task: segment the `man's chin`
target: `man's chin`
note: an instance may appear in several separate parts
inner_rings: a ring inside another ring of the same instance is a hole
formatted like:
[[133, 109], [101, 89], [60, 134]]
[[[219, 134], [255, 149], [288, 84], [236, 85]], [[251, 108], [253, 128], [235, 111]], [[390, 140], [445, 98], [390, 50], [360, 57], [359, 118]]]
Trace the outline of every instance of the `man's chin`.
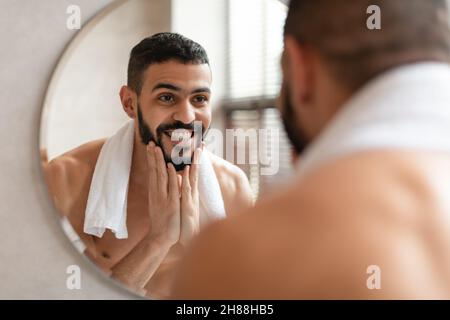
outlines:
[[[163, 150], [166, 163], [172, 163], [177, 171], [181, 171], [188, 165], [189, 165], [193, 158], [193, 148], [189, 145], [185, 146], [185, 148], [179, 143], [174, 142], [170, 141], [163, 141], [161, 146]], [[178, 157], [175, 159], [171, 157]], [[186, 161], [187, 158], [190, 161]]]

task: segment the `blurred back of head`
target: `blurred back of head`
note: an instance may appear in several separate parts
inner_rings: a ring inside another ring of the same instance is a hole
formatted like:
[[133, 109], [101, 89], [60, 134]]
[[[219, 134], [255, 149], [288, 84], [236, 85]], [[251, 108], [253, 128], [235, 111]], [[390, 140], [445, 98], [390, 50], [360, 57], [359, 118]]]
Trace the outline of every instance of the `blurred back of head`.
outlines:
[[[437, 61], [450, 62], [450, 29], [448, 5], [446, 0], [291, 0], [285, 27], [285, 35], [293, 36], [301, 45], [309, 46], [317, 50], [330, 70], [332, 75], [341, 83], [352, 90], [356, 90], [371, 79], [386, 70], [402, 64], [420, 61]], [[367, 12], [367, 8], [372, 5], [377, 5], [381, 10], [381, 30], [370, 30], [367, 26], [367, 19], [371, 16]]]

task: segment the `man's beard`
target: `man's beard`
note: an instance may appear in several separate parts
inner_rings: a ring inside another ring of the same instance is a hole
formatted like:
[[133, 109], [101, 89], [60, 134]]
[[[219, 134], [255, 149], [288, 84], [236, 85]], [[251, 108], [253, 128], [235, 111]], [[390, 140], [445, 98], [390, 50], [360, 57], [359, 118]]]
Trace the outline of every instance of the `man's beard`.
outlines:
[[165, 131], [170, 130], [182, 129], [191, 130], [195, 132], [194, 129], [195, 129], [194, 122], [187, 124], [179, 121], [175, 121], [169, 124], [167, 123], [160, 124], [156, 129], [156, 138], [155, 136], [146, 122], [143, 118], [141, 108], [139, 102], [137, 106], [138, 112], [139, 131], [142, 143], [147, 146], [150, 141], [154, 141], [155, 145], [160, 147], [163, 153], [164, 157], [166, 163], [172, 163], [174, 166], [176, 171], [181, 171], [188, 165], [193, 162], [194, 150], [199, 147], [206, 133], [203, 124], [202, 126], [202, 130], [200, 135], [194, 134], [193, 138], [194, 140], [194, 148], [190, 157], [190, 161], [183, 161], [180, 163], [175, 163], [172, 159], [171, 155], [168, 155], [165, 151], [162, 145], [162, 138]]
[[297, 123], [297, 117], [293, 108], [290, 102], [289, 88], [287, 84], [283, 82], [283, 87], [281, 95], [281, 116], [285, 131], [290, 141], [294, 148], [295, 154], [300, 155], [306, 148], [310, 142], [306, 135], [301, 128]]

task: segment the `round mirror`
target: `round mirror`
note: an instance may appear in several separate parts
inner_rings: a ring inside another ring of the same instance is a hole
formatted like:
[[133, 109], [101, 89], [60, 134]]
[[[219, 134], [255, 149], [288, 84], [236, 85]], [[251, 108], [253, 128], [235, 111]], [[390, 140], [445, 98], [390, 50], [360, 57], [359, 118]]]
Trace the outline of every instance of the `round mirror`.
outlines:
[[170, 290], [176, 266], [189, 242], [206, 225], [240, 212], [289, 176], [291, 164], [291, 151], [275, 108], [280, 82], [279, 62], [282, 49], [282, 30], [287, 9], [283, 3], [276, 0], [120, 0], [111, 4], [81, 29], [62, 56], [50, 82], [43, 108], [40, 141], [41, 158], [50, 194], [60, 215], [63, 228], [76, 247], [109, 276], [139, 294], [154, 298], [168, 298]]

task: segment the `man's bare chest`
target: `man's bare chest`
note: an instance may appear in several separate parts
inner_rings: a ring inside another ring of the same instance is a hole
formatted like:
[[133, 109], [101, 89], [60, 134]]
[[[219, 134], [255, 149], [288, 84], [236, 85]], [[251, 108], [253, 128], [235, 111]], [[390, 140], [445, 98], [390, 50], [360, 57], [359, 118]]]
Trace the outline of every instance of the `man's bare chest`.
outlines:
[[109, 230], [106, 230], [102, 238], [94, 238], [96, 254], [103, 260], [103, 264], [109, 269], [115, 265], [127, 255], [132, 249], [138, 245], [148, 232], [150, 227], [150, 223], [148, 211], [148, 197], [144, 194], [138, 192], [134, 194], [131, 189], [128, 194], [127, 209], [127, 216], [126, 221], [128, 234], [128, 238], [124, 239], [117, 239], [113, 233]]

